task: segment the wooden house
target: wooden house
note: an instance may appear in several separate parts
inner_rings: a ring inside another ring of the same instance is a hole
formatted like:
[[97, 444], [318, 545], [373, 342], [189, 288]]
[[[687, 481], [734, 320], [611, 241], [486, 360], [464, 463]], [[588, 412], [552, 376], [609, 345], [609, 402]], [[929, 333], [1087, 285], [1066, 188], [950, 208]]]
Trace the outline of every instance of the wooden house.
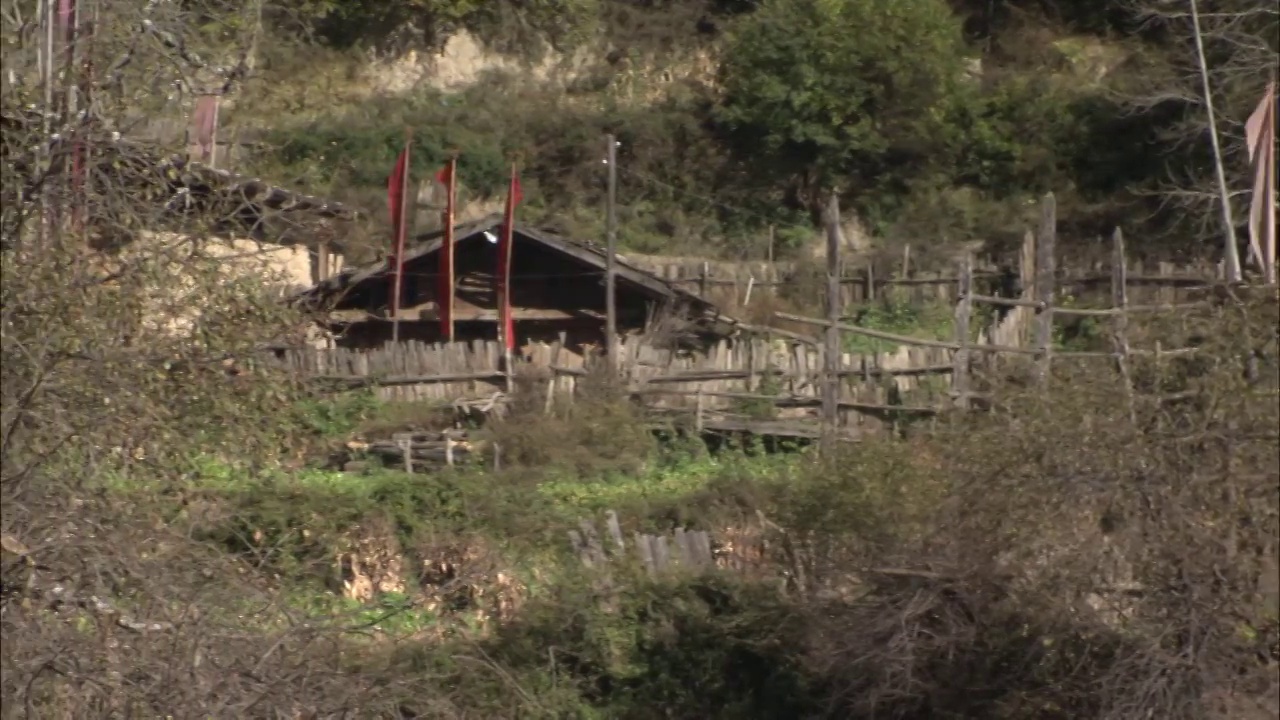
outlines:
[[[553, 341], [564, 337], [567, 346], [580, 351], [584, 346], [605, 346], [606, 304], [605, 279], [607, 259], [604, 249], [594, 244], [573, 240], [518, 223], [513, 231], [511, 292], [517, 347], [532, 341]], [[619, 334], [650, 333], [656, 342], [671, 342], [686, 347], [697, 347], [732, 332], [732, 322], [721, 316], [712, 304], [618, 258], [615, 265], [617, 322]], [[297, 298], [321, 314], [342, 347], [374, 348], [391, 341], [393, 331], [390, 310], [394, 271], [390, 258], [368, 266], [349, 269], [316, 285]], [[493, 216], [455, 227], [455, 261], [454, 340], [496, 340], [498, 329], [496, 274], [501, 217]], [[443, 231], [418, 236], [406, 251], [399, 335], [402, 340], [433, 342], [443, 341], [437, 294]]]

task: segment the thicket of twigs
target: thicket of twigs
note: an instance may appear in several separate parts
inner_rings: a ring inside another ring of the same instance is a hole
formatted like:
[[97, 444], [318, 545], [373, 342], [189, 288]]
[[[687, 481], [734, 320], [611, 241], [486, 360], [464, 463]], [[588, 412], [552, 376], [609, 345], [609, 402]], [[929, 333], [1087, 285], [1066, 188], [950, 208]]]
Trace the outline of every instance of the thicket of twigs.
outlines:
[[[926, 533], [892, 552], [900, 567], [928, 563], [945, 578], [889, 591], [882, 602], [834, 609], [835, 627], [823, 626], [823, 655], [845, 683], [852, 709], [912, 708], [910, 716], [1267, 718], [1277, 712], [1280, 635], [1276, 557], [1280, 522], [1280, 401], [1277, 395], [1277, 297], [1272, 290], [1228, 296], [1210, 311], [1163, 319], [1141, 329], [1148, 346], [1196, 347], [1196, 354], [1133, 360], [1131, 388], [1106, 364], [1059, 364], [1049, 390], [1002, 388], [999, 397], [1008, 410], [969, 419], [931, 438], [948, 486]], [[865, 562], [886, 562], [882, 551]]]
[[[3, 540], [3, 717], [284, 717], [310, 708], [331, 716], [348, 707], [378, 708], [359, 681], [337, 679], [337, 634], [325, 628], [294, 626], [269, 595], [258, 592], [264, 581], [239, 561], [188, 539], [174, 505], [149, 507], [116, 499], [109, 489], [117, 484], [144, 481], [175, 492], [182, 489], [193, 459], [202, 453], [230, 455], [251, 462], [270, 462], [286, 443], [296, 389], [289, 380], [253, 366], [256, 352], [302, 325], [259, 281], [227, 274], [225, 261], [205, 251], [208, 230], [229, 220], [227, 207], [194, 207], [174, 193], [157, 151], [127, 142], [131, 120], [187, 90], [192, 76], [218, 77], [208, 66], [222, 59], [182, 37], [179, 30], [196, 18], [167, 3], [104, 3], [76, 47], [78, 62], [69, 73], [55, 72], [50, 105], [34, 61], [39, 33], [26, 33], [24, 46], [5, 48], [6, 80], [0, 100], [4, 126], [0, 171], [0, 494]], [[80, 63], [92, 59], [96, 79], [88, 80]]]

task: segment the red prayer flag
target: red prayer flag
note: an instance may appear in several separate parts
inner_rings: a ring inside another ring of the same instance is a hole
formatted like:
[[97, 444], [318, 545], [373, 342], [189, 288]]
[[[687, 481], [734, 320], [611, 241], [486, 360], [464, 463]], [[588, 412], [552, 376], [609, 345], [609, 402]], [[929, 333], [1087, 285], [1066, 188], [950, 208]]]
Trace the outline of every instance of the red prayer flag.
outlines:
[[498, 283], [499, 317], [502, 343], [507, 350], [515, 350], [514, 321], [511, 304], [511, 271], [515, 208], [522, 200], [522, 193], [516, 169], [513, 164], [510, 180], [502, 232], [498, 247]]
[[456, 160], [450, 160], [435, 176], [437, 182], [444, 186], [446, 194], [446, 207], [443, 213], [443, 239], [439, 257], [439, 265], [437, 296], [438, 319], [440, 323], [442, 339], [451, 342], [454, 338], [453, 312], [454, 306], [454, 208], [456, 193]]

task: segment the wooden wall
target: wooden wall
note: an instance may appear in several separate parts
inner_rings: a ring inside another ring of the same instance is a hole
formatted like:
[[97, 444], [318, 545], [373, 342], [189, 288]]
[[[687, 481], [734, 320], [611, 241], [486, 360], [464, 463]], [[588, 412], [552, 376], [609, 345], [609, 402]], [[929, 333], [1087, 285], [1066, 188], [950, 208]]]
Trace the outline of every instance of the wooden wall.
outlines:
[[[726, 339], [703, 355], [653, 348], [643, 337], [629, 336], [620, 340], [624, 375], [622, 381], [632, 394], [657, 413], [688, 414], [699, 409], [708, 428], [748, 421], [772, 421], [786, 425], [817, 418], [821, 392], [822, 349], [816, 346], [762, 338]], [[520, 373], [539, 378], [554, 395], [571, 399], [595, 357], [591, 347], [580, 353], [560, 341], [528, 343], [520, 348], [521, 357], [510, 376], [503, 369], [500, 345], [494, 341], [442, 344], [408, 341], [372, 350], [332, 349], [295, 349], [282, 360], [286, 368], [307, 377], [348, 386], [374, 384], [383, 400], [425, 402], [443, 404], [484, 398], [506, 392]], [[895, 407], [908, 414], [930, 414], [945, 400], [951, 371], [950, 351], [936, 348], [901, 347], [895, 352], [875, 354], [843, 354], [841, 380], [842, 423], [850, 432], [863, 433], [880, 430]]]

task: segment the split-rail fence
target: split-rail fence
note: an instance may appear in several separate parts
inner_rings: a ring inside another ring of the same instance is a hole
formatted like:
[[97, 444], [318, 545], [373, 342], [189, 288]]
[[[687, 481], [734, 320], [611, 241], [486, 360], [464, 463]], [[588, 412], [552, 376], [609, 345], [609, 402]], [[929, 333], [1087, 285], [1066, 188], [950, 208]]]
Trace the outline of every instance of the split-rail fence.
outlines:
[[[1055, 265], [1056, 207], [1052, 194], [1043, 199], [1040, 227], [1027, 235], [1018, 268], [1019, 292], [1010, 297], [981, 293], [977, 284], [981, 276], [971, 258], [961, 259], [957, 274], [919, 285], [940, 288], [954, 306], [954, 334], [949, 340], [913, 337], [857, 326], [833, 311], [824, 319], [779, 312], [774, 316], [795, 326], [811, 326], [825, 334], [811, 336], [759, 327], [721, 341], [700, 354], [655, 347], [648, 337], [628, 336], [619, 339], [619, 383], [658, 418], [686, 424], [700, 430], [811, 438], [853, 439], [953, 409], [970, 407], [984, 399], [973, 383], [974, 370], [1001, 356], [1029, 359], [1041, 377], [1055, 360], [1090, 359], [1111, 362], [1127, 380], [1129, 359], [1139, 354], [1178, 354], [1185, 349], [1139, 349], [1131, 347], [1126, 332], [1129, 318], [1136, 314], [1183, 311], [1202, 304], [1195, 292], [1221, 283], [1217, 272], [1138, 274], [1127, 264], [1122, 233], [1113, 234], [1110, 269], [1064, 278]], [[385, 400], [427, 402], [488, 410], [502, 407], [518, 387], [540, 393], [548, 412], [556, 401], [572, 398], [583, 379], [598, 367], [594, 354], [571, 348], [563, 340], [521, 347], [520, 359], [507, 368], [497, 342], [435, 344], [404, 342], [373, 350], [301, 349], [288, 351], [282, 362], [300, 375], [345, 387], [374, 386]], [[1107, 323], [1110, 346], [1107, 350], [1065, 351], [1054, 347], [1054, 321], [1086, 317]], [[830, 228], [827, 307], [844, 308], [847, 300], [839, 262], [839, 226]], [[1082, 307], [1067, 300], [1082, 286], [1097, 288], [1105, 279], [1107, 307]], [[897, 346], [889, 352], [846, 353], [843, 337], [853, 334]], [[984, 327], [977, 327], [979, 306], [997, 307], [1004, 316]]]

